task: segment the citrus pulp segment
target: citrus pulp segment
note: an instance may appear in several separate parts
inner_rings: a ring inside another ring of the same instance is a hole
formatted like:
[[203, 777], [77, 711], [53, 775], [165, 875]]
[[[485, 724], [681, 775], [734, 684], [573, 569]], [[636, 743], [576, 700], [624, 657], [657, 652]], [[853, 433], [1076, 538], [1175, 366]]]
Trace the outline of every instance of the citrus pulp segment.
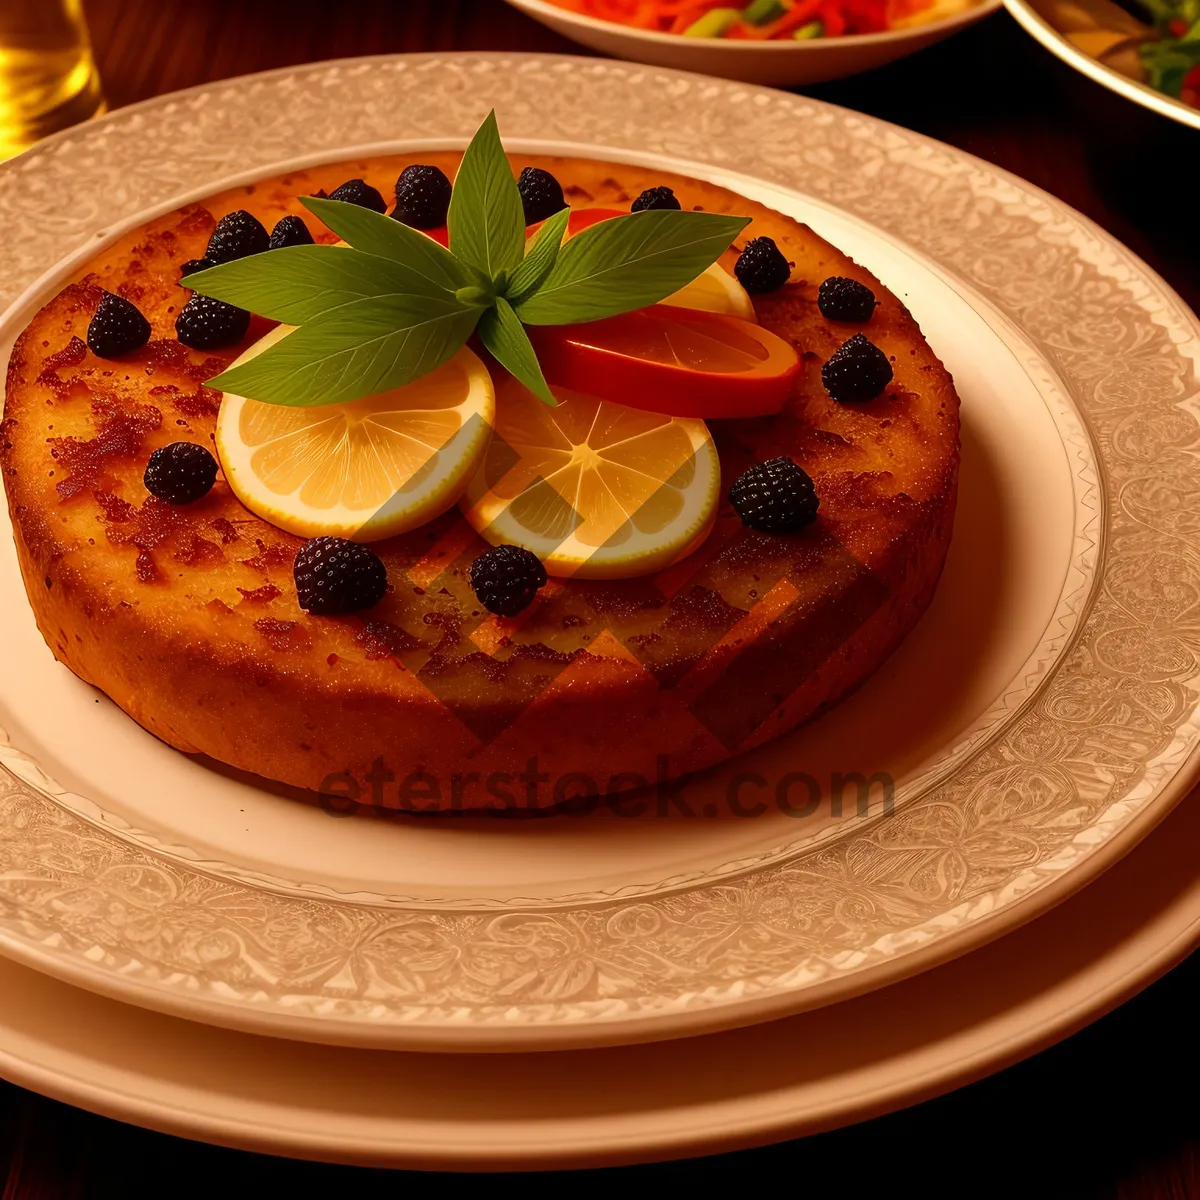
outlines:
[[550, 575], [586, 578], [617, 578], [651, 574], [686, 556], [705, 539], [715, 518], [720, 495], [720, 463], [705, 422], [643, 411], [564, 389], [553, 389], [560, 404], [552, 409], [510, 377], [497, 384], [497, 432], [461, 503], [468, 520], [490, 543], [520, 545], [540, 557]]
[[663, 300], [661, 304], [706, 311], [738, 317], [750, 321], [756, 321], [755, 309], [749, 295], [739, 282], [719, 264], [715, 263], [696, 279], [671, 296]]

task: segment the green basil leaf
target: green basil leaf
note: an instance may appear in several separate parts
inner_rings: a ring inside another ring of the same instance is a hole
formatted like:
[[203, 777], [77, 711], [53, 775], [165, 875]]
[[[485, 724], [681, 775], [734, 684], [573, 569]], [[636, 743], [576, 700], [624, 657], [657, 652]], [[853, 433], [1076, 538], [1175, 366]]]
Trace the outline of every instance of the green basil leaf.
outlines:
[[343, 306], [307, 322], [262, 353], [208, 381], [210, 387], [270, 403], [300, 407], [342, 403], [408, 384], [443, 365], [467, 342], [479, 320], [481, 310], [453, 301], [433, 303], [426, 297], [391, 297], [365, 300]]
[[599, 222], [572, 238], [562, 247], [553, 268], [539, 289], [515, 306], [522, 322], [535, 325], [564, 325], [596, 320], [655, 304], [692, 282], [719, 258], [750, 221], [744, 218], [701, 212], [652, 210]]
[[507, 297], [511, 305], [517, 304], [537, 290], [544, 282], [557, 260], [572, 211], [567, 207], [544, 221], [534, 241], [519, 266], [513, 272], [509, 281]]
[[491, 280], [498, 281], [502, 272], [514, 270], [523, 260], [525, 241], [525, 223], [521, 197], [501, 140], [493, 111], [474, 136], [464, 156], [455, 180], [448, 218], [450, 249], [455, 257], [482, 272]]
[[477, 329], [480, 339], [492, 355], [515, 377], [547, 405], [554, 406], [558, 403], [546, 382], [534, 349], [522, 324], [508, 301], [501, 297], [481, 318]]
[[[424, 296], [436, 303], [455, 293], [433, 283], [426, 277], [406, 264], [346, 247], [307, 245], [279, 249], [233, 261], [187, 276], [188, 288], [283, 323], [298, 325], [345, 305], [372, 298], [380, 299], [392, 296]], [[469, 289], [458, 288], [459, 299], [470, 298]], [[486, 307], [487, 300], [481, 295], [477, 307]]]
[[304, 197], [301, 202], [333, 232], [355, 249], [400, 263], [434, 287], [452, 292], [462, 287], [482, 283], [475, 273], [469, 270], [447, 249], [433, 239], [393, 218], [350, 203], [314, 197]]

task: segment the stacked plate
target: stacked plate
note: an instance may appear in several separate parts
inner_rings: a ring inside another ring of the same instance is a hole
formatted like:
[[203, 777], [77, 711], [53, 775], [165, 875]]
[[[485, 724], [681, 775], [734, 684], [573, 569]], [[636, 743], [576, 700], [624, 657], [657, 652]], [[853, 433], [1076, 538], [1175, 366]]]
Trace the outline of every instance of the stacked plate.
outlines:
[[[1200, 742], [1200, 560], [1193, 543], [1200, 478], [1200, 322], [1158, 277], [1089, 221], [1016, 178], [909, 132], [801, 97], [617, 62], [494, 54], [360, 59], [235, 80], [152, 101], [50, 140], [0, 171], [0, 336], [6, 344], [96, 246], [157, 214], [233, 184], [313, 162], [462, 145], [493, 106], [512, 147], [660, 166], [726, 185], [802, 220], [871, 269], [902, 296], [955, 376], [964, 405], [961, 498], [954, 544], [933, 608], [900, 650], [851, 700], [794, 735], [690, 783], [685, 806], [664, 797], [649, 820], [388, 820], [340, 815], [167, 748], [55, 663], [32, 622], [6, 525], [0, 536], [4, 671], [0, 679], [0, 977], [0, 1070], [12, 1080], [92, 1109], [189, 1136], [296, 1155], [422, 1167], [529, 1167], [625, 1161], [713, 1151], [827, 1128], [922, 1099], [1029, 1054], [1125, 998], [1200, 942], [1200, 875], [1192, 858], [1200, 806], [1184, 804]], [[745, 820], [717, 802], [742, 776], [769, 789], [800, 772], [824, 786], [838, 774], [876, 781], [877, 802], [801, 822], [781, 804]]]

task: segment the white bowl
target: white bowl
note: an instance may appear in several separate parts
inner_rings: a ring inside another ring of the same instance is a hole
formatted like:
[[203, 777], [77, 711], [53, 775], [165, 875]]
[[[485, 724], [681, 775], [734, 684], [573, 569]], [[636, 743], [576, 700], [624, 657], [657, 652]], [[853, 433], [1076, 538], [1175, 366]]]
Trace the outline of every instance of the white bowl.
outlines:
[[942, 20], [889, 32], [797, 41], [755, 41], [715, 38], [699, 38], [642, 30], [568, 11], [544, 0], [506, 0], [510, 4], [563, 35], [589, 47], [622, 58], [752, 83], [776, 85], [807, 85], [837, 79], [882, 66], [939, 41], [997, 11], [1003, 0], [982, 0], [974, 6]]

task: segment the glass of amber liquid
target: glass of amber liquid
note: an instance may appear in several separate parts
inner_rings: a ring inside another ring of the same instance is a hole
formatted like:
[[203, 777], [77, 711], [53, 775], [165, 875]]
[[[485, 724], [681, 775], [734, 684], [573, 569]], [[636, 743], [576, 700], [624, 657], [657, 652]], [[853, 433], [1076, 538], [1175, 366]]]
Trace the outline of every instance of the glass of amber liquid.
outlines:
[[42, 137], [104, 111], [104, 103], [80, 0], [0, 0], [0, 159], [11, 157]]

